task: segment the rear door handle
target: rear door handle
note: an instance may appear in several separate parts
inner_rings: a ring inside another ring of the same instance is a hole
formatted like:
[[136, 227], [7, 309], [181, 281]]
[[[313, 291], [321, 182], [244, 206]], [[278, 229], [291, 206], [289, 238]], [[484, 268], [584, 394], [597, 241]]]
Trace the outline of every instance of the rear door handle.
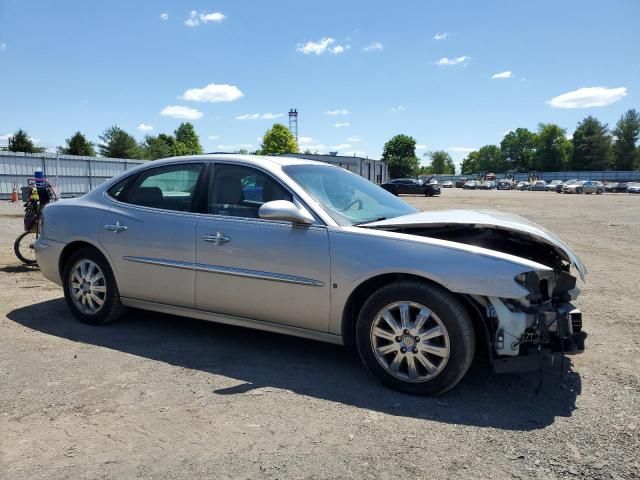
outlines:
[[231, 239], [223, 234], [222, 232], [217, 232], [216, 235], [204, 235], [203, 234], [202, 239], [207, 242], [210, 242], [216, 245], [221, 245], [229, 242]]
[[106, 230], [114, 232], [116, 234], [127, 230], [127, 226], [121, 225], [119, 221], [118, 221], [114, 224], [103, 225]]

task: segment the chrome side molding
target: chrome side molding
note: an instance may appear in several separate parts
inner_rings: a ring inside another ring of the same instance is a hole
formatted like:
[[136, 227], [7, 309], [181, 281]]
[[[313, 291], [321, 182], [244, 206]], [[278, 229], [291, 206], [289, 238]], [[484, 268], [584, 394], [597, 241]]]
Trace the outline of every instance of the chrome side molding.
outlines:
[[271, 281], [310, 286], [323, 287], [325, 282], [307, 278], [270, 272], [265, 272], [238, 268], [195, 263], [177, 261], [144, 257], [124, 256], [124, 260], [140, 263], [192, 270], [204, 272], [214, 273]]

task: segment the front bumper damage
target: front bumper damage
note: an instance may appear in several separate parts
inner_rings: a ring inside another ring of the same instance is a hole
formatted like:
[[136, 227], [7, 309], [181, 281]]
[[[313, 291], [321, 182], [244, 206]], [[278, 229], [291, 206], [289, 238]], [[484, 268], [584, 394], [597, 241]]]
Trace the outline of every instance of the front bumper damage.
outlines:
[[534, 371], [553, 365], [559, 356], [576, 354], [584, 352], [586, 335], [582, 328], [582, 313], [569, 302], [555, 302], [549, 300], [542, 303], [525, 307], [514, 302], [494, 297], [488, 297], [487, 315], [494, 320], [495, 330], [493, 341], [495, 355], [493, 366], [496, 373], [510, 373]]

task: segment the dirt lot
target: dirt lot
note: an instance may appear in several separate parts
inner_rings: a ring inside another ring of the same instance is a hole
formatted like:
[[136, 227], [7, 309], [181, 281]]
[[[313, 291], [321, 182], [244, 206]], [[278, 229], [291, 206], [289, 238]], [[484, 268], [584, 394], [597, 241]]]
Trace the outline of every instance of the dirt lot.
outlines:
[[3, 202], [0, 206], [0, 477], [10, 479], [57, 478], [399, 478], [640, 478], [640, 470], [640, 220], [640, 196], [617, 194], [569, 196], [542, 192], [479, 192], [445, 190], [441, 198], [406, 198], [420, 209], [491, 208], [519, 213], [551, 229], [573, 246], [591, 270], [578, 305], [584, 312], [588, 352], [572, 358], [573, 364], [561, 380], [558, 370], [548, 372], [542, 392], [535, 394], [538, 374], [495, 376], [476, 366], [456, 389], [438, 398], [418, 398], [387, 391], [365, 372], [353, 352], [331, 345], [163, 315], [132, 311], [118, 324], [99, 328], [83, 325], [74, 320], [64, 304], [61, 289], [43, 279], [36, 270], [21, 267], [12, 253], [12, 241], [21, 229], [21, 210]]

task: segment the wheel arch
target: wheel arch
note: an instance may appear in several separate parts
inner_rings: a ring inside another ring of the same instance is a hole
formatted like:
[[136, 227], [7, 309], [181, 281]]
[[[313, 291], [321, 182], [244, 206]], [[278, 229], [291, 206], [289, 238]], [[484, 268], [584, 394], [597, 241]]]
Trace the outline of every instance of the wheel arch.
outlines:
[[387, 285], [405, 280], [409, 280], [437, 286], [448, 291], [458, 299], [467, 311], [473, 323], [476, 341], [476, 352], [487, 356], [490, 362], [492, 358], [491, 351], [491, 342], [493, 327], [482, 306], [470, 295], [452, 292], [443, 285], [430, 279], [418, 275], [406, 273], [385, 273], [369, 278], [357, 286], [351, 293], [345, 305], [342, 315], [341, 333], [344, 345], [349, 346], [355, 345], [355, 337], [357, 318], [360, 311], [366, 301], [374, 292]]
[[108, 256], [102, 251], [103, 250], [94, 243], [84, 240], [74, 240], [66, 245], [61, 252], [58, 262], [58, 269], [60, 277], [64, 282], [63, 276], [65, 265], [68, 260], [74, 253], [83, 248], [92, 248], [102, 256], [113, 272], [114, 271], [113, 266], [109, 260]]

